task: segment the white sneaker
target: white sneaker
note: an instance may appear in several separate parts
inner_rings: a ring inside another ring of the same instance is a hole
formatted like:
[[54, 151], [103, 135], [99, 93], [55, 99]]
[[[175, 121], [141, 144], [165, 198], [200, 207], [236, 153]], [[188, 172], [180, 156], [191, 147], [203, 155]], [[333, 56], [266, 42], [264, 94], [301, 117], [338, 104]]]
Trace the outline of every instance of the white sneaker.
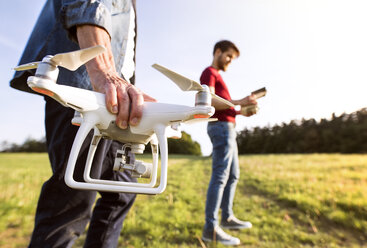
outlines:
[[240, 240], [237, 238], [230, 235], [226, 233], [218, 226], [216, 226], [213, 231], [208, 231], [204, 229], [202, 237], [202, 240], [208, 242], [219, 242], [223, 244], [224, 245], [231, 246], [238, 245], [240, 244]]
[[247, 221], [242, 221], [238, 219], [234, 216], [230, 216], [227, 220], [222, 220], [221, 223], [221, 227], [227, 229], [245, 229], [252, 228], [252, 223]]

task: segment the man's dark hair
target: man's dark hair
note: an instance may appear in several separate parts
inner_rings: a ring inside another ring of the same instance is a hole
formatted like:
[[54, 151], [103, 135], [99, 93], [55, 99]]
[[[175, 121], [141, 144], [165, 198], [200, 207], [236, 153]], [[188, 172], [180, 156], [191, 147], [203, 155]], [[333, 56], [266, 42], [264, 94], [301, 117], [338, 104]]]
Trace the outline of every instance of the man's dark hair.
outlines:
[[230, 49], [231, 48], [235, 50], [237, 54], [237, 58], [240, 54], [240, 52], [239, 50], [234, 43], [228, 40], [222, 40], [218, 42], [217, 42], [214, 47], [213, 54], [214, 55], [216, 50], [219, 49], [220, 49], [221, 52], [224, 52]]

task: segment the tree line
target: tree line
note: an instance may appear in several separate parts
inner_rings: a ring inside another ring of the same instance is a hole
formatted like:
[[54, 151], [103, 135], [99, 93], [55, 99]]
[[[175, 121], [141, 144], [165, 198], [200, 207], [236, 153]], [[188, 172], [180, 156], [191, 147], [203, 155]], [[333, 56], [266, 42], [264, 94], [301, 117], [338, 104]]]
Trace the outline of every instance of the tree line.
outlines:
[[22, 144], [10, 143], [4, 140], [1, 144], [1, 152], [47, 152], [46, 141], [45, 137], [38, 140], [30, 137], [29, 136]]
[[297, 121], [294, 120], [289, 123], [284, 123], [270, 127], [257, 127], [250, 129], [246, 128], [238, 133], [237, 140], [240, 154], [255, 154], [278, 153], [367, 153], [367, 109], [364, 108], [360, 110], [349, 114], [344, 113], [339, 116], [332, 114], [331, 119], [322, 119], [319, 121], [312, 119]]
[[[191, 136], [185, 132], [182, 132], [182, 139], [168, 139], [168, 150], [170, 154], [182, 154], [197, 155], [201, 155], [201, 148], [198, 142], [192, 140]], [[5, 141], [1, 143], [1, 152], [47, 152], [46, 139], [42, 138], [39, 140], [31, 138], [27, 138], [23, 144], [9, 143]], [[150, 145], [148, 144], [145, 150], [145, 154], [151, 151]]]
[[[339, 116], [332, 114], [331, 119], [321, 119], [319, 122], [312, 118], [311, 119], [293, 120], [291, 122], [278, 125], [264, 127], [246, 128], [239, 132], [237, 138], [239, 154], [255, 154], [278, 153], [367, 153], [367, 107], [360, 110], [349, 114], [344, 113]], [[192, 140], [191, 136], [185, 132], [182, 132], [182, 139], [168, 139], [168, 149], [170, 154], [178, 154], [201, 155], [201, 148], [198, 142]], [[1, 145], [1, 152], [47, 152], [45, 137], [39, 140], [29, 138], [22, 144], [10, 144], [4, 141]], [[150, 152], [150, 145], [146, 145], [145, 153]]]

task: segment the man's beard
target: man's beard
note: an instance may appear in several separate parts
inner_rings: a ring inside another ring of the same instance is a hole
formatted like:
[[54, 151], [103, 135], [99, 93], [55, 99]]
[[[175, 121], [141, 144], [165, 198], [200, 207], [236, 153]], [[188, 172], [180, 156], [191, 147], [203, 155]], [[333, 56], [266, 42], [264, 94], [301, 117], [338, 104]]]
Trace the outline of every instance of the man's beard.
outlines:
[[225, 61], [222, 59], [222, 55], [220, 55], [218, 59], [218, 61], [217, 65], [219, 70], [226, 71], [227, 67], [227, 63], [222, 61]]

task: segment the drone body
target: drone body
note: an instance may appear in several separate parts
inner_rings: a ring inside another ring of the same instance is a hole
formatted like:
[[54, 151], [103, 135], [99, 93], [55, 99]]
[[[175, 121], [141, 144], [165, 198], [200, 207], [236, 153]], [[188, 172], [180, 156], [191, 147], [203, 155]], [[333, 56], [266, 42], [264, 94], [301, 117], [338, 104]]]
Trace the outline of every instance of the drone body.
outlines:
[[[74, 71], [81, 65], [104, 51], [104, 47], [99, 46], [68, 53], [45, 57], [42, 62], [36, 62], [16, 67], [17, 71], [37, 68], [36, 75], [28, 78], [27, 83], [34, 91], [51, 97], [63, 105], [74, 109], [76, 114], [72, 121], [73, 124], [80, 126], [74, 141], [65, 173], [65, 181], [68, 186], [79, 189], [115, 192], [120, 192], [150, 194], [158, 194], [164, 192], [167, 182], [167, 170], [168, 156], [167, 137], [181, 138], [179, 127], [180, 123], [189, 122], [196, 119], [210, 121], [209, 117], [214, 114], [214, 109], [211, 105], [211, 94], [208, 88], [156, 64], [152, 66], [160, 71], [175, 82], [183, 90], [193, 90], [198, 91], [194, 107], [174, 104], [151, 102], [144, 102], [142, 117], [137, 126], [130, 126], [126, 129], [119, 129], [115, 123], [116, 116], [107, 110], [105, 102], [105, 95], [97, 92], [63, 85], [56, 84], [58, 73], [58, 65]], [[116, 154], [114, 170], [130, 170], [135, 177], [151, 178], [149, 183], [132, 183], [97, 179], [89, 177], [93, 159], [98, 143], [103, 138], [116, 140], [126, 144]], [[75, 181], [73, 176], [76, 162], [81, 146], [87, 136], [93, 128], [95, 134], [92, 139], [84, 172], [84, 182]], [[135, 160], [133, 154], [143, 153], [145, 147], [149, 142], [152, 147], [153, 164], [149, 164], [141, 161]], [[158, 174], [158, 143], [160, 148], [161, 163], [160, 185], [156, 185]], [[230, 105], [227, 101], [214, 95], [218, 99]]]
[[[115, 123], [116, 116], [107, 110], [105, 100], [105, 95], [97, 92], [63, 85], [56, 84], [59, 72], [58, 65], [73, 71], [105, 50], [101, 45], [73, 52], [58, 54], [54, 56], [47, 56], [40, 62], [34, 62], [16, 67], [17, 70], [37, 69], [35, 76], [29, 77], [27, 81], [29, 87], [37, 92], [51, 97], [63, 105], [74, 109], [77, 113], [72, 120], [72, 124], [80, 126], [72, 147], [65, 173], [65, 182], [71, 188], [112, 192], [120, 192], [150, 194], [159, 194], [165, 190], [167, 183], [167, 174], [168, 156], [167, 137], [181, 138], [181, 132], [179, 128], [181, 123], [199, 120], [210, 121], [209, 117], [214, 114], [214, 109], [211, 105], [211, 94], [208, 88], [156, 64], [152, 66], [160, 71], [176, 83], [184, 91], [193, 90], [198, 91], [194, 107], [174, 104], [151, 102], [144, 102], [142, 117], [137, 126], [130, 126], [126, 129], [119, 129]], [[95, 152], [99, 142], [103, 138], [117, 140], [124, 144], [121, 150], [118, 149], [113, 170], [131, 170], [133, 177], [150, 178], [148, 183], [137, 183], [103, 180], [96, 178], [91, 178], [90, 173]], [[76, 181], [73, 176], [76, 162], [82, 144], [92, 129], [94, 134], [91, 142], [84, 171], [84, 181]], [[152, 146], [152, 164], [137, 160], [133, 154], [141, 154], [148, 143]], [[159, 153], [160, 151], [161, 161], [160, 180], [157, 186]], [[214, 95], [218, 99], [230, 104], [229, 102]]]

